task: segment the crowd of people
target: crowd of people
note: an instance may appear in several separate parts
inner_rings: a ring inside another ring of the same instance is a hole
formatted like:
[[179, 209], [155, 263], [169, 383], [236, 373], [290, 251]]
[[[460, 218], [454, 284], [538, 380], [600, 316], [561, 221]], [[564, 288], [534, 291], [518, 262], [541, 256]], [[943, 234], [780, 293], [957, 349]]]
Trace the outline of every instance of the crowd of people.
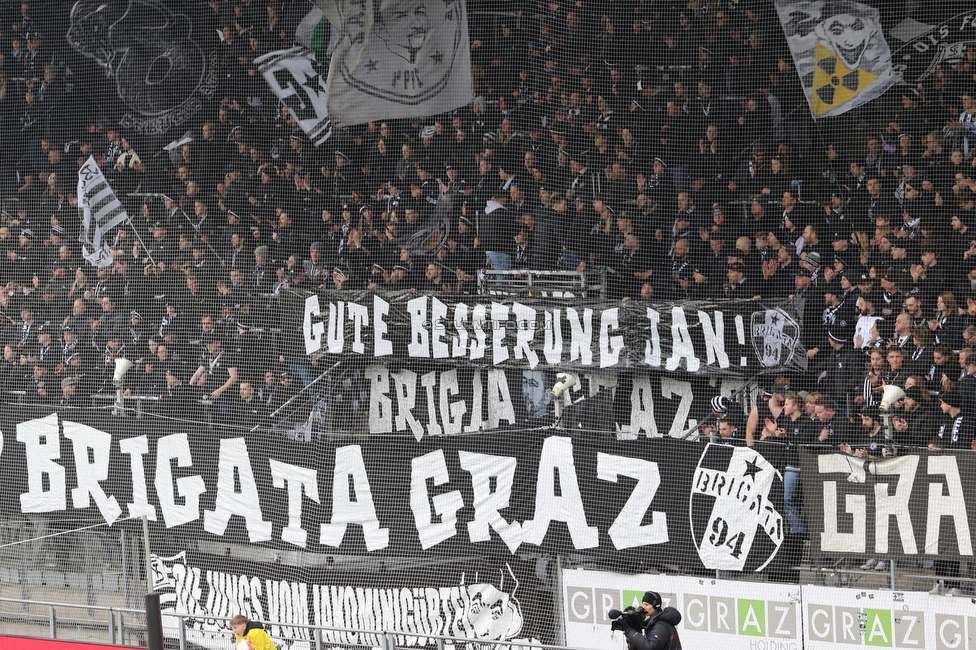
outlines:
[[[184, 126], [154, 137], [121, 127], [112, 112], [86, 94], [98, 70], [68, 39], [68, 8], [26, 2], [5, 10], [0, 129], [7, 143], [0, 179], [6, 206], [0, 231], [0, 303], [5, 319], [2, 388], [29, 402], [75, 405], [94, 392], [116, 390], [116, 359], [132, 361], [123, 390], [156, 399], [157, 411], [193, 418], [201, 398], [240, 423], [263, 421], [318, 376], [295, 335], [274, 332], [273, 300], [283, 288], [479, 293], [483, 269], [536, 271], [608, 269], [608, 300], [793, 300], [802, 314], [802, 339], [810, 369], [747, 420], [723, 419], [724, 435], [752, 440], [786, 429], [792, 413], [837, 413], [834, 439], [861, 455], [860, 429], [871, 430], [884, 386], [895, 383], [907, 391], [899, 426], [906, 442], [968, 448], [973, 442], [971, 372], [976, 371], [976, 239], [968, 234], [976, 224], [976, 45], [916, 85], [901, 85], [844, 118], [845, 132], [833, 132], [830, 119], [813, 122], [779, 19], [769, 3], [517, 2], [468, 1], [475, 99], [446, 114], [336, 128], [329, 139], [315, 147], [263, 81], [254, 59], [289, 45], [309, 4], [295, 0], [216, 0], [187, 5], [199, 42], [216, 51], [214, 100]], [[78, 170], [92, 156], [130, 209], [131, 221], [112, 234], [113, 265], [95, 268], [80, 256], [76, 189]], [[945, 423], [938, 429], [929, 414], [942, 410]]]

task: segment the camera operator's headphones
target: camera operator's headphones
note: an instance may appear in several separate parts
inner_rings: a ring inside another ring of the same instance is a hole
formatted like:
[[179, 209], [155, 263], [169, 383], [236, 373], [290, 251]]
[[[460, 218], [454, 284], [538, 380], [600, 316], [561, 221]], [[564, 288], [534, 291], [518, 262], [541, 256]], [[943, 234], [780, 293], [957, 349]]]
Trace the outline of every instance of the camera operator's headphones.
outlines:
[[646, 591], [641, 602], [650, 604], [656, 608], [654, 609], [661, 609], [662, 602], [660, 594], [656, 592], [652, 591]]

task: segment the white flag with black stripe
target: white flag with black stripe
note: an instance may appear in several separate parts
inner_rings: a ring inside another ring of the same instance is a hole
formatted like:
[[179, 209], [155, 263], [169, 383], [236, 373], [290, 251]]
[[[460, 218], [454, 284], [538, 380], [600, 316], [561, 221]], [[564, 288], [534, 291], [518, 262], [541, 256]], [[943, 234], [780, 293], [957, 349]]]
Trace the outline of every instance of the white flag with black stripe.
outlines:
[[90, 157], [79, 171], [78, 194], [78, 209], [82, 226], [79, 238], [83, 255], [88, 262], [96, 267], [107, 266], [113, 263], [113, 256], [108, 244], [110, 232], [129, 220], [128, 215], [105, 178], [94, 157]]
[[271, 90], [288, 109], [300, 128], [306, 133], [313, 144], [319, 145], [330, 137], [332, 132], [332, 124], [327, 113], [325, 91], [326, 78], [324, 74], [327, 64], [317, 61], [312, 51], [300, 46], [296, 46], [288, 49], [271, 52], [257, 57], [254, 61]]

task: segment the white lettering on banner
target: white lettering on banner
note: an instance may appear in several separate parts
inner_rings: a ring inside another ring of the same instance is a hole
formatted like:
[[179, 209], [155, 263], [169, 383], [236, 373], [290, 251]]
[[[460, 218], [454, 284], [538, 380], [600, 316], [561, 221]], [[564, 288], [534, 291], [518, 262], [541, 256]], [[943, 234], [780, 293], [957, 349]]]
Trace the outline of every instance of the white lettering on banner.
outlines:
[[534, 518], [523, 523], [524, 540], [530, 544], [541, 545], [548, 531], [550, 523], [554, 521], [565, 522], [576, 549], [599, 547], [599, 532], [595, 526], [588, 526], [578, 482], [573, 456], [572, 439], [553, 436], [545, 440], [540, 457], [537, 483]]
[[[449, 481], [449, 476], [443, 450], [438, 450], [411, 460], [411, 477], [410, 504], [421, 545], [425, 550], [457, 534], [457, 512], [465, 505], [460, 492], [456, 490], [431, 496], [427, 486], [428, 479], [432, 480], [434, 486], [446, 485]], [[438, 523], [433, 520], [434, 513], [441, 519]]]
[[593, 310], [588, 308], [583, 310], [582, 319], [576, 309], [567, 308], [566, 313], [571, 332], [569, 360], [574, 361], [579, 360], [581, 364], [585, 366], [592, 365], [592, 343], [593, 331], [592, 326]]
[[380, 527], [373, 500], [361, 448], [358, 444], [336, 448], [332, 492], [332, 516], [331, 523], [320, 523], [320, 538], [322, 544], [337, 547], [341, 546], [348, 524], [354, 524], [361, 526], [367, 551], [375, 551], [389, 546], [389, 529]]
[[[440, 586], [372, 588], [266, 579], [193, 567], [187, 565], [186, 552], [170, 557], [152, 556], [154, 590], [160, 594], [165, 625], [172, 625], [168, 612], [177, 611], [191, 616], [182, 623], [188, 641], [198, 640], [226, 630], [226, 623], [215, 619], [241, 613], [254, 620], [267, 619], [280, 624], [268, 628], [270, 636], [289, 645], [294, 641], [310, 641], [309, 631], [299, 626], [316, 625], [347, 630], [321, 630], [322, 640], [329, 645], [342, 644], [380, 646], [389, 638], [399, 647], [423, 645], [421, 639], [394, 633], [382, 639], [373, 634], [355, 632], [350, 630], [395, 630], [417, 635], [450, 635], [486, 641], [538, 641], [530, 638], [517, 639], [525, 621], [514, 591], [506, 591], [505, 585], [486, 582]], [[167, 630], [167, 636], [177, 633], [175, 627]]]
[[515, 359], [525, 359], [532, 370], [537, 366], [539, 361], [537, 353], [532, 349], [531, 345], [535, 335], [536, 310], [516, 302], [512, 307], [512, 312], [518, 323], [514, 353]]
[[[246, 526], [251, 544], [270, 540], [272, 536], [272, 522], [263, 520], [259, 495], [245, 440], [241, 438], [221, 439], [219, 444], [217, 492], [213, 511], [204, 511], [204, 529], [211, 533], [219, 536], [223, 534], [232, 516], [238, 515], [244, 517]], [[240, 490], [236, 489], [235, 483], [240, 483]]]
[[928, 460], [928, 470], [930, 475], [944, 475], [946, 479], [946, 487], [948, 494], [943, 494], [942, 484], [934, 483], [929, 484], [929, 506], [927, 510], [925, 548], [925, 554], [939, 554], [938, 545], [942, 518], [947, 516], [952, 518], [960, 556], [973, 556], [973, 547], [968, 520], [966, 502], [958, 466], [953, 456], [930, 456]]
[[615, 483], [620, 475], [638, 480], [634, 489], [607, 532], [616, 549], [631, 548], [648, 544], [666, 543], [669, 539], [668, 534], [666, 512], [652, 511], [651, 523], [647, 525], [640, 525], [661, 483], [660, 474], [657, 463], [635, 458], [615, 456], [598, 452], [597, 459], [597, 478]]
[[[459, 451], [459, 461], [462, 469], [470, 473], [474, 497], [472, 505], [474, 509], [474, 519], [467, 524], [469, 538], [472, 543], [491, 540], [489, 528], [496, 532], [513, 554], [521, 544], [523, 535], [521, 523], [514, 521], [508, 522], [499, 512], [509, 507], [517, 462], [515, 458]], [[491, 489], [492, 479], [495, 479], [495, 489]]]
[[895, 517], [902, 546], [905, 553], [914, 554], [918, 552], [909, 509], [909, 501], [920, 457], [916, 456], [903, 456], [882, 464], [871, 464], [870, 469], [877, 475], [898, 475], [894, 495], [888, 494], [888, 484], [879, 484], [875, 486], [876, 507], [875, 535], [876, 539], [875, 548], [880, 553], [888, 553], [889, 531], [889, 518]]
[[600, 368], [613, 366], [617, 364], [624, 347], [624, 340], [622, 335], [611, 336], [611, 332], [619, 330], [619, 309], [613, 308], [602, 311], [601, 315], [599, 344], [600, 358]]
[[303, 548], [307, 545], [307, 532], [302, 525], [303, 494], [313, 501], [319, 504], [319, 496], [316, 470], [293, 465], [272, 459], [268, 459], [273, 482], [274, 488], [286, 488], [288, 497], [288, 524], [282, 529], [281, 540]]
[[[844, 512], [853, 518], [853, 532], [841, 534], [838, 523], [838, 507], [837, 481], [823, 481], [824, 530], [821, 534], [820, 546], [823, 551], [844, 551], [862, 553], [866, 551], [866, 496], [857, 494], [849, 494], [845, 496]], [[842, 472], [855, 478], [849, 482], [864, 482], [864, 468], [860, 463], [850, 462], [850, 456], [838, 454], [827, 454], [818, 456], [818, 468], [821, 474]]]
[[[534, 369], [543, 358], [550, 367], [568, 363], [605, 368], [621, 365], [626, 345], [620, 330], [620, 308], [536, 308], [515, 302], [511, 304], [496, 302], [470, 305], [460, 301], [449, 306], [435, 296], [418, 296], [402, 305], [409, 323], [407, 353], [412, 358], [467, 358], [470, 362], [484, 359], [490, 349], [492, 365], [500, 365], [511, 359], [522, 361]], [[723, 369], [732, 367], [726, 344], [725, 312], [717, 310], [689, 309], [676, 305], [670, 309], [670, 322], [666, 326], [670, 334], [669, 356], [665, 359], [660, 330], [663, 314], [652, 308], [646, 308], [643, 324], [632, 324], [634, 328], [646, 328], [644, 349], [641, 360], [647, 367], [672, 371], [682, 368], [688, 372], [698, 372], [703, 365]], [[387, 320], [391, 304], [375, 295], [371, 309], [353, 302], [336, 301], [323, 305], [316, 294], [305, 299], [302, 328], [306, 354], [368, 354], [365, 339], [371, 332], [374, 342], [372, 353], [376, 358], [393, 354]], [[735, 314], [735, 340], [741, 347], [746, 345], [742, 314]], [[692, 337], [689, 319], [695, 319], [700, 337]], [[791, 347], [785, 354], [781, 349], [776, 358], [793, 359]], [[798, 345], [795, 339], [783, 339], [779, 347]], [[348, 338], [344, 333], [348, 322], [352, 322], [353, 336]], [[571, 334], [567, 347], [563, 341], [563, 328]], [[739, 366], [747, 366], [749, 357], [739, 356]], [[594, 329], [594, 318], [599, 318], [598, 331]], [[536, 329], [543, 329], [542, 336], [537, 336]], [[766, 365], [778, 365], [770, 360]]]
[[[77, 487], [72, 489], [72, 506], [77, 509], [89, 508], [91, 499], [95, 501], [96, 506], [106, 522], [110, 525], [116, 521], [121, 514], [122, 510], [114, 496], [106, 496], [99, 483], [108, 479], [109, 469], [109, 457], [112, 439], [112, 435], [82, 424], [66, 421], [63, 425], [65, 437], [72, 441]], [[89, 462], [89, 449], [93, 453]]]
[[[910, 556], [919, 554], [916, 531], [921, 522], [913, 519], [909, 503], [912, 492], [918, 488], [917, 466], [923, 457], [909, 455], [877, 461], [852, 462], [849, 456], [838, 454], [824, 454], [817, 457], [819, 474], [842, 474], [845, 480], [822, 480], [824, 530], [820, 534], [820, 548], [826, 552], [883, 553], [900, 552]], [[928, 476], [944, 476], [946, 480], [929, 482], [925, 491], [927, 501], [923, 553], [929, 555], [936, 555], [947, 550], [938, 546], [943, 518], [951, 518], [956, 544], [953, 550], [964, 556], [973, 556], [973, 548], [966, 503], [956, 457], [951, 455], [939, 456], [927, 456]], [[868, 498], [874, 507], [874, 546], [868, 549]], [[897, 476], [892, 495], [889, 483], [879, 480], [864, 486], [868, 476]], [[900, 549], [890, 549], [890, 521], [894, 517]], [[839, 503], [842, 486], [844, 503]], [[840, 532], [845, 528], [852, 532]]]
[[[450, 354], [450, 350], [447, 342], [444, 337], [446, 333], [446, 328], [434, 328], [432, 336], [432, 346], [433, 358], [449, 358]], [[435, 322], [442, 322], [446, 321], [448, 313], [447, 305], [436, 298], [433, 298], [431, 308], [431, 320]]]
[[[155, 476], [154, 484], [165, 524], [169, 528], [196, 520], [199, 516], [199, 496], [207, 491], [205, 483], [200, 475], [187, 476], [176, 479], [174, 484], [172, 461], [177, 460], [177, 467], [183, 468], [192, 467], [192, 458], [186, 433], [163, 436], [158, 440]], [[184, 500], [183, 506], [176, 503], [177, 495]]]
[[[52, 512], [66, 509], [66, 473], [64, 468], [55, 462], [60, 458], [60, 439], [57, 414], [52, 414], [43, 418], [17, 424], [16, 439], [25, 446], [25, 457], [28, 473], [28, 492], [20, 495], [21, 509], [24, 513]], [[48, 490], [44, 490], [44, 480], [47, 476]]]
[[373, 353], [375, 357], [380, 357], [392, 355], [393, 351], [392, 342], [384, 338], [388, 330], [384, 317], [388, 315], [390, 306], [388, 302], [377, 296], [374, 296], [373, 307], [374, 351]]
[[[416, 373], [406, 369], [391, 372], [387, 366], [371, 365], [366, 368], [364, 375], [370, 386], [369, 425], [371, 433], [384, 433], [410, 431], [419, 442], [425, 434], [435, 436], [444, 433], [476, 432], [485, 429], [497, 429], [504, 423], [515, 424], [517, 420], [515, 408], [505, 371], [500, 369], [475, 370], [472, 379], [470, 404], [463, 399], [451, 399], [461, 393], [457, 370], [427, 373], [420, 378], [420, 388], [424, 391], [425, 399], [418, 400], [418, 377]], [[426, 426], [420, 422], [420, 416], [426, 420]]]
[[369, 312], [367, 307], [353, 302], [347, 303], [349, 320], [353, 321], [354, 331], [354, 337], [352, 345], [352, 352], [358, 354], [365, 354], [365, 346], [362, 339], [362, 329], [369, 326]]
[[684, 311], [681, 307], [675, 306], [672, 310], [671, 334], [672, 338], [672, 353], [665, 365], [665, 369], [670, 372], [676, 370], [681, 364], [681, 360], [685, 359], [685, 370], [692, 373], [697, 372], [701, 362], [695, 355], [694, 347], [688, 327]]
[[152, 521], [157, 521], [156, 507], [149, 503], [147, 482], [143, 457], [149, 454], [148, 437], [143, 435], [118, 441], [121, 453], [130, 456], [130, 471], [132, 482], [132, 492], [133, 502], [127, 504], [128, 511], [130, 517], [138, 517], [145, 516]]

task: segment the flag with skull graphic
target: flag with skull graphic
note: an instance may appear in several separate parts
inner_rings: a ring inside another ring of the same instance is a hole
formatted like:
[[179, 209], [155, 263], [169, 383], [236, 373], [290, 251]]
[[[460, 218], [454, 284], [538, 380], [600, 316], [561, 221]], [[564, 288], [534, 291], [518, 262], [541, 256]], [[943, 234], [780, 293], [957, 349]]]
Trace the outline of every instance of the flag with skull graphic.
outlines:
[[839, 115], [878, 97], [899, 80], [893, 70], [891, 53], [885, 39], [878, 10], [852, 0], [817, 0], [811, 1], [777, 0], [775, 5], [814, 118]]

